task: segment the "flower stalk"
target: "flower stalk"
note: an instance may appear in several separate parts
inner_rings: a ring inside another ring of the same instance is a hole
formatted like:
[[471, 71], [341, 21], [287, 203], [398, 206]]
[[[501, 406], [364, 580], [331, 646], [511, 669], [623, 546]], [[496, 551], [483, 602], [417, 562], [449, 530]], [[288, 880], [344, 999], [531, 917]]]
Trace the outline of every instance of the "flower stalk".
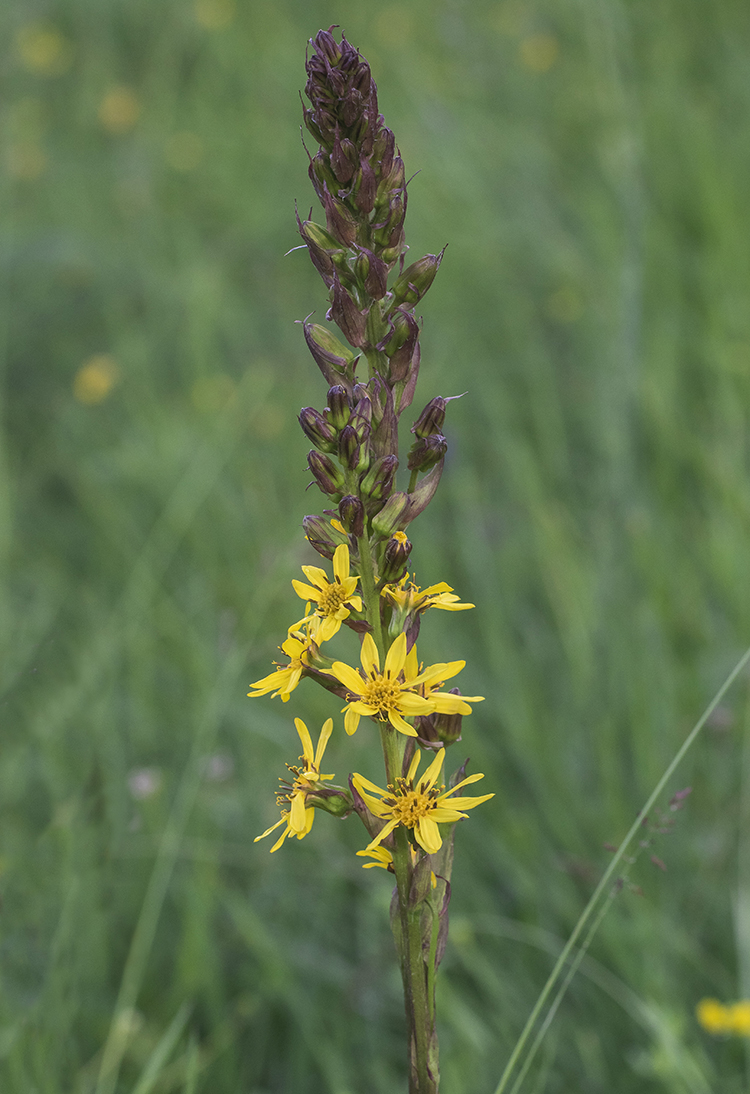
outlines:
[[[447, 442], [442, 432], [449, 397], [433, 396], [411, 427], [413, 439], [401, 472], [408, 486], [399, 490], [399, 420], [413, 401], [421, 362], [420, 323], [412, 312], [432, 286], [445, 253], [429, 254], [405, 267], [406, 173], [394, 137], [378, 110], [377, 89], [366, 60], [343, 36], [337, 40], [330, 27], [309, 42], [303, 121], [318, 150], [309, 157], [309, 177], [324, 212], [325, 225], [297, 215], [298, 231], [328, 294], [327, 323], [338, 327], [341, 339], [326, 325], [303, 321], [304, 340], [328, 388], [325, 408], [303, 407], [298, 421], [311, 447], [307, 460], [312, 479], [328, 501], [321, 515], [307, 515], [302, 523], [308, 543], [333, 569], [303, 565], [304, 581], [293, 579], [293, 589], [306, 604], [303, 618], [292, 624], [280, 648], [288, 660], [252, 686], [251, 697], [271, 695], [287, 702], [302, 680], [311, 679], [342, 700], [344, 738], [356, 733], [363, 718], [379, 728], [385, 771], [385, 787], [356, 772], [345, 789], [319, 769], [335, 723], [327, 719], [316, 750], [302, 719], [294, 719], [303, 748], [302, 766], [292, 766], [276, 797], [282, 816], [258, 840], [281, 828], [273, 852], [291, 836], [300, 840], [310, 833], [316, 809], [342, 819], [356, 813], [367, 831], [364, 868], [380, 867], [396, 877], [390, 918], [404, 985], [410, 1094], [438, 1094], [439, 1072], [434, 980], [446, 945], [455, 827], [468, 811], [494, 796], [465, 797], [464, 788], [484, 777], [466, 774], [464, 762], [445, 788], [442, 780], [447, 748], [461, 738], [461, 721], [482, 698], [444, 687], [465, 668], [463, 660], [423, 666], [415, 646], [423, 615], [431, 608], [456, 611], [470, 610], [444, 581], [421, 590], [408, 570], [412, 545], [406, 530], [431, 502], [443, 471]], [[359, 656], [334, 656], [327, 645], [341, 643], [348, 631], [360, 638]], [[430, 762], [419, 776], [424, 751]]]

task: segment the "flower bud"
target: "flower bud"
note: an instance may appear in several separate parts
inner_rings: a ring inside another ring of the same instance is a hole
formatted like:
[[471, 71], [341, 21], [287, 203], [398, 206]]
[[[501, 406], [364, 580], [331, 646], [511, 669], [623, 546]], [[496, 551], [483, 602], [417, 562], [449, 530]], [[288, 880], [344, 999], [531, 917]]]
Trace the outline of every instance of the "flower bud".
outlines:
[[364, 498], [379, 500], [387, 498], [392, 490], [394, 477], [398, 466], [398, 458], [394, 455], [384, 455], [375, 461], [372, 466], [362, 478], [359, 484], [360, 493]]
[[437, 396], [428, 403], [412, 427], [411, 432], [419, 438], [424, 438], [441, 432], [445, 417], [447, 402], [444, 398]]
[[341, 385], [336, 384], [329, 388], [327, 399], [328, 407], [328, 419], [331, 425], [337, 430], [341, 430], [344, 426], [348, 424], [351, 413], [350, 403], [345, 388]]
[[319, 324], [310, 324], [306, 320], [303, 324], [304, 336], [309, 350], [324, 377], [330, 385], [352, 384], [358, 357], [332, 334], [329, 329]]
[[360, 280], [364, 285], [366, 292], [375, 299], [382, 299], [387, 293], [387, 277], [388, 271], [384, 262], [371, 251], [361, 247], [355, 265], [355, 271]]
[[338, 450], [339, 458], [342, 464], [352, 470], [356, 468], [359, 462], [360, 456], [360, 441], [356, 431], [351, 425], [346, 425], [339, 435], [338, 440]]
[[377, 515], [373, 517], [372, 523], [373, 531], [382, 537], [392, 536], [398, 529], [410, 506], [409, 496], [404, 491], [391, 494], [385, 505]]
[[360, 499], [353, 495], [346, 495], [341, 500], [338, 507], [339, 513], [343, 527], [352, 535], [358, 538], [362, 536], [364, 532], [364, 522], [365, 514], [363, 505]]
[[322, 492], [333, 497], [343, 492], [344, 486], [344, 478], [342, 473], [328, 456], [313, 450], [308, 453], [308, 466]]
[[418, 438], [411, 447], [408, 457], [407, 467], [412, 471], [426, 472], [436, 465], [444, 456], [448, 447], [446, 438], [441, 434], [437, 433], [423, 438]]
[[330, 159], [331, 166], [337, 181], [342, 186], [351, 180], [355, 172], [356, 156], [356, 148], [348, 138], [339, 139], [339, 132], [337, 127]]
[[334, 270], [332, 281], [333, 291], [333, 301], [326, 317], [335, 321], [351, 345], [360, 348], [365, 345], [366, 337], [367, 310], [361, 311], [349, 293], [342, 285], [337, 272]]
[[387, 318], [390, 326], [388, 335], [382, 341], [377, 344], [377, 349], [385, 352], [390, 359], [390, 379], [392, 383], [400, 382], [406, 378], [417, 347], [419, 335], [419, 326], [415, 318], [410, 313], [398, 308]]
[[332, 196], [327, 186], [324, 185], [322, 199], [326, 216], [328, 232], [342, 245], [347, 247], [356, 240], [357, 223], [343, 202]]
[[392, 288], [395, 304], [413, 307], [426, 293], [434, 280], [444, 254], [444, 250], [437, 255], [428, 254], [408, 267], [398, 278]]
[[302, 408], [299, 417], [300, 425], [304, 433], [315, 447], [320, 451], [329, 453], [337, 451], [337, 437], [335, 431], [321, 414], [312, 407]]
[[334, 274], [333, 255], [342, 250], [342, 245], [337, 239], [319, 225], [310, 220], [302, 222], [297, 216], [299, 232], [308, 248], [309, 255], [313, 264], [329, 288], [333, 283]]
[[303, 529], [306, 537], [311, 546], [323, 557], [332, 560], [337, 547], [348, 542], [348, 537], [333, 527], [329, 519], [316, 515], [308, 515], [303, 518]]
[[[350, 418], [348, 423], [355, 431], [360, 442], [366, 441], [369, 437], [371, 431], [372, 413], [372, 405], [368, 394], [364, 394], [357, 400], [355, 409]], [[354, 390], [354, 398], [357, 399], [357, 395], [358, 389], [366, 391], [364, 385], [358, 384]]]
[[364, 156], [361, 160], [361, 166], [356, 188], [355, 199], [359, 211], [368, 216], [374, 208], [377, 189], [377, 179], [374, 171], [368, 160]]
[[384, 582], [395, 582], [401, 580], [406, 572], [408, 559], [412, 549], [412, 545], [403, 531], [396, 531], [385, 545], [380, 573], [380, 580]]

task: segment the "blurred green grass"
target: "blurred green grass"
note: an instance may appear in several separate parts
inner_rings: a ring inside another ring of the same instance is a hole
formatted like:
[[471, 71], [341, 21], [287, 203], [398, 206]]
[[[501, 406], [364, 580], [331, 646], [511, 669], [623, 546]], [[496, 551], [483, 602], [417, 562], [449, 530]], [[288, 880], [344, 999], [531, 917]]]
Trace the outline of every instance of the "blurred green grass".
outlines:
[[[299, 132], [305, 41], [321, 27], [339, 22], [372, 63], [383, 109], [411, 174], [408, 234], [413, 256], [450, 245], [425, 307], [420, 399], [469, 392], [449, 409], [450, 456], [439, 495], [414, 530], [416, 575], [423, 584], [446, 579], [476, 611], [427, 619], [419, 646], [425, 660], [467, 657], [466, 690], [489, 697], [467, 723], [457, 762], [468, 754], [498, 795], [459, 832], [451, 940], [438, 990], [444, 1086], [451, 1094], [490, 1092], [547, 972], [607, 861], [603, 843], [617, 840], [750, 635], [748, 440], [750, 333], [747, 199], [750, 11], [743, 2], [406, 0], [399, 4], [227, 0], [36, 0], [2, 6], [0, 210], [2, 441], [0, 448], [1, 866], [0, 1086], [13, 1094], [125, 1091], [367, 1094], [404, 1088], [401, 1004], [387, 921], [389, 878], [360, 870], [357, 829], [318, 818], [312, 837], [271, 857], [251, 839], [274, 818], [273, 787], [295, 749], [294, 714], [316, 729], [333, 710], [324, 695], [303, 685], [288, 704], [244, 698], [249, 683], [265, 673], [297, 602], [289, 584], [305, 554], [300, 519], [324, 503], [310, 492], [297, 410], [324, 402], [324, 389], [293, 321], [326, 308], [320, 280], [297, 246], [293, 208], [313, 203]], [[673, 833], [655, 848], [668, 873], [639, 861], [634, 876], [644, 895], [621, 894], [555, 1024], [529, 1091], [746, 1091], [750, 1072], [741, 1044], [710, 1041], [692, 1017], [698, 998], [750, 996], [750, 755], [745, 684], [708, 729], [681, 776], [695, 790]], [[363, 732], [329, 747], [337, 772], [376, 763], [376, 743]]]

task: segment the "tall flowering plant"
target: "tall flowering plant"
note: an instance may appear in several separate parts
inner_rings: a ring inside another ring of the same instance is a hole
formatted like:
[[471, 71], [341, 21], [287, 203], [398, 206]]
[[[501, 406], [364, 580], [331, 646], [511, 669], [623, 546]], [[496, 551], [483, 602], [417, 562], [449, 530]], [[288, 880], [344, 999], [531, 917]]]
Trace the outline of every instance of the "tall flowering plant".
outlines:
[[[445, 749], [461, 739], [461, 721], [483, 697], [462, 695], [457, 687], [445, 688], [464, 668], [464, 660], [424, 666], [416, 649], [422, 616], [431, 609], [470, 610], [444, 581], [421, 589], [408, 569], [412, 546], [406, 531], [434, 497], [442, 473], [447, 444], [442, 430], [449, 398], [433, 397], [412, 424], [405, 489], [397, 489], [400, 418], [413, 402], [420, 364], [420, 325], [413, 313], [435, 279], [443, 254], [430, 254], [405, 267], [404, 223], [407, 205], [406, 172], [391, 130], [385, 126], [368, 62], [342, 37], [339, 43], [329, 28], [309, 42], [304, 124], [319, 147], [309, 164], [309, 176], [325, 214], [325, 225], [297, 217], [299, 232], [329, 295], [328, 321], [337, 324], [344, 342], [328, 326], [304, 321], [304, 339], [328, 387], [324, 411], [305, 407], [298, 418], [309, 443], [308, 470], [330, 505], [321, 514], [304, 517], [305, 538], [330, 566], [304, 566], [292, 585], [304, 605], [304, 615], [290, 626], [274, 671], [252, 685], [251, 698], [270, 694], [286, 702], [303, 679], [310, 679], [341, 699], [345, 735], [355, 734], [363, 718], [379, 732], [385, 767], [385, 787], [356, 772], [341, 786], [321, 770], [334, 723], [328, 718], [315, 745], [304, 721], [294, 718], [303, 752], [278, 789], [281, 818], [257, 839], [276, 833], [272, 853], [290, 837], [302, 839], [311, 831], [316, 809], [339, 817], [358, 816], [365, 828], [364, 868], [381, 867], [395, 875], [391, 922], [403, 978], [408, 1028], [411, 1094], [433, 1094], [439, 1086], [438, 1047], [435, 1024], [435, 976], [446, 945], [455, 824], [492, 795], [467, 796], [464, 790], [484, 776], [466, 774], [466, 762], [444, 786]], [[329, 643], [344, 629], [358, 636], [360, 651], [345, 662], [329, 654]]]

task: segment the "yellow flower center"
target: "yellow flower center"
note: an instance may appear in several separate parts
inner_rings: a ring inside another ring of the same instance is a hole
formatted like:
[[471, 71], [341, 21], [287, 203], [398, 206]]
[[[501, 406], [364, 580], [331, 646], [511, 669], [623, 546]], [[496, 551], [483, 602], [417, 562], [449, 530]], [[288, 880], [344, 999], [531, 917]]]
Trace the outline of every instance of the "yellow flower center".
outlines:
[[[399, 783], [394, 792], [394, 797], [384, 799], [385, 803], [391, 806], [393, 819], [398, 819], [399, 823], [406, 827], [412, 828], [435, 807], [440, 792], [438, 788], [433, 787], [425, 793], [416, 791], [399, 779]], [[393, 791], [393, 787], [389, 785], [389, 789]]]
[[401, 690], [398, 685], [384, 676], [376, 675], [366, 682], [362, 690], [362, 700], [368, 705], [376, 708], [380, 714], [386, 716], [389, 710], [397, 709], [401, 694]]
[[327, 617], [334, 615], [345, 602], [348, 598], [344, 589], [339, 583], [327, 585], [325, 589], [321, 591], [317, 604], [317, 609], [319, 613]]

